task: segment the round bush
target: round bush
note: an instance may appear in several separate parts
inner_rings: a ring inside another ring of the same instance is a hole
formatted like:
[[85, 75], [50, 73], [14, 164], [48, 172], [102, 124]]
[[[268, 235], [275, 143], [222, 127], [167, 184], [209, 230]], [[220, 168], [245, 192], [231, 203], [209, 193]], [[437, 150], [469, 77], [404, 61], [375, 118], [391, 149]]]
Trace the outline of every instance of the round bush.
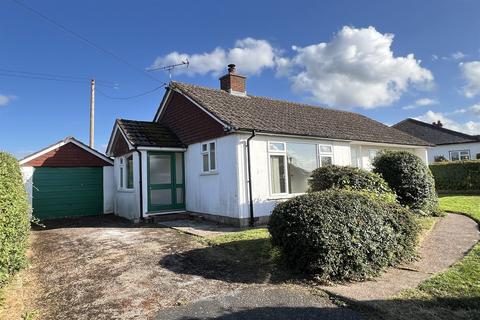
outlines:
[[380, 174], [397, 196], [398, 201], [403, 205], [415, 210], [420, 213], [433, 215], [438, 213], [438, 200], [435, 189], [435, 181], [428, 167], [420, 158], [409, 152], [403, 151], [382, 151], [373, 159], [373, 171]]
[[380, 175], [361, 169], [352, 167], [332, 165], [318, 168], [313, 171], [311, 178], [309, 182], [310, 187], [309, 191], [312, 192], [321, 191], [333, 188], [346, 189], [360, 190], [373, 192], [377, 194], [387, 194], [392, 192], [388, 185]]
[[325, 191], [310, 193], [290, 199], [277, 205], [271, 215], [268, 228], [272, 238], [272, 243], [280, 249], [287, 265], [297, 271], [309, 274], [323, 280], [333, 281], [338, 280], [362, 280], [377, 275], [383, 269], [411, 259], [415, 256], [415, 249], [418, 227], [414, 218], [410, 211], [395, 202], [386, 201], [365, 192], [332, 189]]

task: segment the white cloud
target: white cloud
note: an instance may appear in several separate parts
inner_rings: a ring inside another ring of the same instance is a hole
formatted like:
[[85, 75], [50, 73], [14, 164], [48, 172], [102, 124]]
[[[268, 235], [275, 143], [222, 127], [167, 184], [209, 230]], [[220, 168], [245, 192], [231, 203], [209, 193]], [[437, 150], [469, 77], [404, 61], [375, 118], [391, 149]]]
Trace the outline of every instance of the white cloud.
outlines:
[[451, 58], [454, 60], [460, 60], [465, 58], [466, 56], [467, 55], [459, 51], [456, 52], [451, 54]]
[[10, 102], [17, 98], [15, 97], [17, 96], [8, 95], [4, 95], [0, 94], [0, 107], [5, 106], [7, 106]]
[[277, 57], [277, 52], [268, 41], [250, 38], [246, 38], [241, 40], [237, 40], [234, 47], [229, 49], [225, 49], [218, 47], [210, 52], [189, 54], [185, 53], [172, 52], [164, 56], [157, 57], [151, 68], [179, 63], [188, 59], [190, 63], [189, 68], [179, 68], [174, 71], [178, 73], [184, 73], [192, 75], [199, 75], [209, 74], [218, 75], [225, 72], [227, 64], [233, 63], [237, 64], [240, 73], [250, 75], [259, 73], [266, 68], [274, 68]]
[[480, 103], [468, 107], [459, 109], [458, 109], [453, 112], [453, 114], [459, 114], [472, 113], [472, 114], [480, 116]]
[[459, 66], [463, 76], [467, 83], [465, 87], [463, 88], [463, 92], [466, 97], [471, 98], [475, 96], [480, 93], [480, 61], [470, 61], [472, 62], [460, 63]]
[[435, 99], [426, 98], [423, 98], [416, 100], [414, 103], [403, 107], [402, 109], [407, 110], [409, 110], [414, 109], [418, 107], [429, 106], [436, 104], [438, 104], [438, 101]]
[[[315, 101], [333, 106], [360, 106], [366, 108], [372, 108], [390, 105], [396, 101], [413, 85], [419, 88], [427, 88], [433, 86], [433, 75], [429, 70], [421, 67], [419, 62], [412, 53], [404, 57], [394, 57], [391, 47], [394, 38], [393, 34], [381, 34], [373, 27], [359, 29], [345, 26], [334, 37], [331, 42], [315, 44], [304, 47], [292, 47], [296, 54], [288, 63], [293, 90], [308, 92]], [[286, 64], [284, 60], [281, 74], [286, 74]]]
[[414, 118], [428, 123], [437, 122], [438, 120], [442, 121], [443, 127], [453, 130], [458, 131], [469, 134], [473, 134], [477, 135], [480, 134], [480, 122], [470, 121], [463, 123], [458, 122], [448, 117], [444, 113], [438, 112], [434, 112], [430, 110], [428, 112], [422, 115]]

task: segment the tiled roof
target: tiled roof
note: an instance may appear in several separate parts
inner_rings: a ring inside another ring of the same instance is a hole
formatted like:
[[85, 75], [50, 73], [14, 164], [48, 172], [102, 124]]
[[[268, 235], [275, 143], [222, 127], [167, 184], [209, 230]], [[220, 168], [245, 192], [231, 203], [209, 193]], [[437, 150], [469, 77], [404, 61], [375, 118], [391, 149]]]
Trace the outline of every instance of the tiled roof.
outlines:
[[351, 112], [343, 111], [262, 97], [233, 95], [222, 90], [203, 87], [173, 81], [168, 87], [179, 91], [193, 100], [227, 125], [238, 130], [253, 130], [271, 133], [308, 136], [335, 139], [407, 145], [430, 145], [429, 143], [359, 114]]
[[122, 119], [117, 119], [118, 125], [119, 125], [129, 141], [134, 146], [138, 146], [147, 147], [151, 146], [172, 147], [185, 147], [174, 133], [169, 129], [163, 125], [154, 122], [138, 121]]
[[455, 131], [424, 122], [414, 119], [408, 118], [392, 126], [397, 129], [405, 132], [409, 134], [436, 145], [451, 144], [475, 142], [480, 142], [480, 138], [478, 136], [474, 136]]

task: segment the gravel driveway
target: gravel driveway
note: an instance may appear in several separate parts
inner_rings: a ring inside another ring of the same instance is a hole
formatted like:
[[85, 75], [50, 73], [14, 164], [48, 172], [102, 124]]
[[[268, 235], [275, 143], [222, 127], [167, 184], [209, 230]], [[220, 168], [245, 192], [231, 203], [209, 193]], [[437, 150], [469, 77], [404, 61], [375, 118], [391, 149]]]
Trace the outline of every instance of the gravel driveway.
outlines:
[[166, 228], [149, 225], [134, 225], [129, 222], [112, 216], [73, 219], [54, 223], [46, 223], [47, 229], [37, 229], [32, 232], [31, 257], [31, 267], [28, 271], [34, 297], [32, 304], [40, 313], [40, 319], [152, 319], [159, 309], [187, 303], [193, 300], [218, 294], [226, 293], [244, 285], [240, 283], [234, 283], [171, 272], [158, 263], [165, 255], [200, 248], [204, 245], [194, 237]]

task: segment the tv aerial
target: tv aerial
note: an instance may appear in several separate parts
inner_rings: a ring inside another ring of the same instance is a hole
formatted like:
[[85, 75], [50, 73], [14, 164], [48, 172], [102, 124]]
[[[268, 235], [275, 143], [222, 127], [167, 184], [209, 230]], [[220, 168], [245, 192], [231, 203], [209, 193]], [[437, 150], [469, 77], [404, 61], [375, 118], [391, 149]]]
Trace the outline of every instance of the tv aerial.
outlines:
[[184, 60], [183, 60], [179, 63], [165, 66], [153, 67], [148, 69], [147, 71], [151, 72], [152, 71], [156, 71], [160, 70], [167, 71], [169, 74], [169, 78], [171, 82], [172, 78], [172, 73], [175, 68], [185, 66], [187, 69], [189, 66], [189, 61], [190, 60], [186, 59]]

